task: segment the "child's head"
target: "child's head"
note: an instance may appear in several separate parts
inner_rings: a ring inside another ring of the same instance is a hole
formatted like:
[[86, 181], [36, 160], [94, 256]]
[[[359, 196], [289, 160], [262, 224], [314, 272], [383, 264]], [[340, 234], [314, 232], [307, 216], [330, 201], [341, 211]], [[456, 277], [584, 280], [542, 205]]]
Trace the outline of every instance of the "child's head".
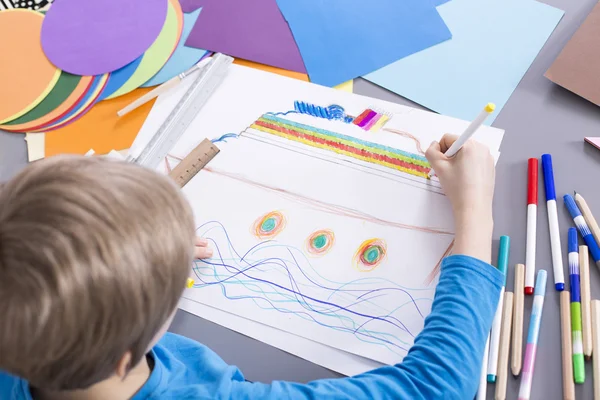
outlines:
[[30, 165], [20, 174], [0, 188], [0, 369], [24, 378], [35, 387], [54, 390], [68, 390], [85, 388], [113, 375], [118, 365], [125, 360], [130, 367], [136, 365], [149, 349], [159, 332], [172, 316], [190, 271], [193, 251], [194, 224], [191, 209], [172, 181], [149, 170], [129, 164], [88, 157], [57, 157]]

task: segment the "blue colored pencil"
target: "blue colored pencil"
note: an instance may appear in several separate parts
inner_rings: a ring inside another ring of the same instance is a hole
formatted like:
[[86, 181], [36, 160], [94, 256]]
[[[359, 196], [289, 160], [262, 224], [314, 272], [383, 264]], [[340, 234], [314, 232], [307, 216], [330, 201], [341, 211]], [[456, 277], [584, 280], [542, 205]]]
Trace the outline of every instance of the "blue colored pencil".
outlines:
[[595, 263], [599, 264], [598, 263], [600, 260], [600, 248], [597, 243], [580, 210], [572, 196], [566, 193], [563, 198], [566, 206], [577, 227], [587, 246]]

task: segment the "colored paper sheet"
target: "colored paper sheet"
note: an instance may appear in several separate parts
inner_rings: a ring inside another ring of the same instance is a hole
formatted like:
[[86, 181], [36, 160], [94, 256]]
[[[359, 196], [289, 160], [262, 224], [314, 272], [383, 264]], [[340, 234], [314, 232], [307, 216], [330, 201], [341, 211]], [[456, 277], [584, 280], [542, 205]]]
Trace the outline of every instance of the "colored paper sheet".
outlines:
[[27, 143], [28, 161], [31, 162], [36, 161], [45, 158], [45, 133], [28, 133], [25, 135], [26, 145]]
[[185, 46], [185, 43], [202, 10], [199, 9], [183, 16], [184, 20], [183, 25], [183, 31], [177, 47], [168, 61], [157, 74], [152, 77], [149, 81], [142, 85], [144, 87], [155, 86], [165, 82], [181, 73], [186, 71], [198, 62], [208, 51]]
[[305, 81], [309, 81], [308, 75], [306, 73], [302, 73], [288, 70], [254, 62], [238, 58], [234, 59], [234, 64], [236, 64], [269, 72], [289, 77], [296, 79]]
[[6, 10], [15, 8], [26, 9], [37, 11], [39, 11], [50, 5], [52, 2], [52, 0], [34, 0], [36, 1], [28, 0], [0, 0], [0, 10]]
[[193, 12], [202, 7], [202, 2], [203, 4], [204, 0], [179, 0], [181, 6], [184, 13], [189, 13]]
[[112, 95], [105, 97], [109, 99], [124, 95], [139, 87], [146, 82], [158, 72], [167, 62], [173, 53], [181, 36], [183, 25], [183, 15], [178, 0], [170, 0], [167, 16], [163, 29], [157, 39], [145, 53], [140, 64], [132, 76], [117, 90]]
[[545, 75], [550, 80], [595, 104], [600, 106], [600, 4], [596, 4], [587, 18], [563, 49]]
[[45, 142], [45, 157], [64, 153], [83, 154], [93, 148], [97, 154], [105, 154], [113, 150], [123, 150], [129, 148], [153, 106], [154, 100], [144, 105], [123, 117], [119, 118], [116, 112], [151, 90], [150, 88], [140, 88], [123, 96], [110, 100], [99, 102], [83, 117], [70, 125], [54, 131], [46, 133]]
[[47, 60], [39, 43], [39, 37], [44, 18], [42, 14], [33, 11], [22, 9], [14, 9], [0, 12], [0, 68], [0, 124], [4, 124], [22, 116], [38, 105], [49, 94], [59, 79], [61, 72]]
[[45, 132], [63, 127], [79, 118], [87, 112], [97, 102], [99, 97], [106, 86], [108, 79], [108, 73], [95, 78], [90, 88], [82, 100], [63, 117], [52, 123], [36, 129], [34, 130], [30, 130], [30, 132]]
[[55, 123], [72, 111], [76, 106], [86, 95], [89, 91], [95, 77], [88, 76], [80, 77], [80, 78], [76, 88], [72, 91], [66, 100], [53, 110], [39, 118], [30, 122], [16, 125], [8, 124], [2, 126], [2, 129], [14, 132], [27, 132], [34, 131], [44, 126], [49, 126]]
[[98, 75], [114, 71], [125, 66], [143, 54], [152, 44], [161, 32], [167, 14], [168, 0], [61, 0], [52, 5], [48, 11], [42, 28], [41, 39], [43, 49], [50, 61], [60, 68], [70, 73], [82, 75]]
[[222, 53], [263, 64], [297, 72], [307, 72], [293, 36], [288, 25], [281, 14], [275, 0], [259, 0], [249, 1], [227, 0], [204, 1], [203, 10], [186, 43], [189, 46]]
[[348, 92], [349, 93], [353, 93], [353, 80], [350, 80], [350, 81], [343, 83], [335, 87], [336, 89]]
[[600, 137], [587, 137], [583, 140], [591, 145], [600, 150]]
[[431, 4], [422, 0], [372, 0], [367, 4], [360, 0], [312, 0], [308, 1], [286, 0], [276, 0], [292, 31], [307, 69], [311, 82], [327, 86], [334, 86], [376, 70], [404, 57], [449, 39], [452, 35], [436, 10]]
[[123, 86], [132, 76], [135, 72], [139, 66], [144, 56], [142, 55], [132, 62], [125, 66], [115, 71], [110, 73], [108, 83], [107, 81], [107, 86], [101, 95], [99, 100], [103, 100], [110, 96]]
[[56, 84], [50, 93], [35, 107], [27, 113], [20, 117], [5, 124], [9, 127], [27, 123], [38, 119], [46, 115], [57, 108], [61, 104], [63, 103], [76, 88], [82, 77], [77, 75], [73, 75], [65, 72], [62, 72]]
[[364, 77], [385, 88], [442, 114], [472, 121], [487, 102], [496, 103], [496, 112], [485, 121], [490, 125], [499, 113], [562, 17], [563, 11], [532, 0], [453, 0], [437, 8], [453, 33], [453, 39], [408, 57]]

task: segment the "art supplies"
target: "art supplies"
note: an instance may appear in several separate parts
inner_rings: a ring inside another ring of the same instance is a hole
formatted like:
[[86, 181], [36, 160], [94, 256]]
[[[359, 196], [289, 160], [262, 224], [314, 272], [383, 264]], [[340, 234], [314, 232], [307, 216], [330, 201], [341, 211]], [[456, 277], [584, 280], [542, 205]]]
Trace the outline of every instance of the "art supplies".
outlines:
[[520, 375], [522, 364], [522, 356], [523, 324], [524, 296], [525, 268], [524, 264], [518, 264], [515, 266], [514, 289], [514, 309], [513, 326], [512, 339], [511, 370], [513, 375], [516, 376]]
[[583, 341], [581, 319], [581, 305], [580, 282], [579, 260], [577, 230], [574, 228], [569, 228], [568, 235], [568, 253], [571, 299], [570, 314], [572, 334], [572, 344], [573, 348], [572, 353], [573, 371], [573, 375], [575, 383], [581, 384], [585, 382], [585, 370], [583, 348]]
[[544, 176], [544, 183], [546, 196], [549, 228], [551, 243], [553, 269], [555, 286], [556, 290], [560, 291], [564, 290], [564, 277], [562, 253], [558, 217], [552, 160], [551, 154], [544, 154], [542, 157], [542, 168]]
[[600, 68], [600, 5], [596, 4], [586, 19], [574, 34], [545, 74], [548, 79], [595, 104], [600, 106], [600, 80], [597, 72]]
[[201, 70], [211, 62], [212, 58], [205, 58], [191, 68], [150, 91], [133, 102], [126, 107], [118, 111], [117, 116], [121, 117], [152, 100], [176, 86], [185, 78], [195, 72]]
[[[591, 303], [591, 307], [593, 327], [592, 331], [593, 337], [593, 346], [596, 348], [600, 348], [600, 300], [593, 300]], [[593, 360], [593, 374], [594, 396], [594, 400], [600, 400], [600, 355], [594, 355]]]
[[537, 228], [537, 213], [538, 191], [538, 162], [537, 158], [530, 158], [528, 161], [528, 181], [527, 214], [526, 258], [525, 266], [526, 270], [525, 285], [525, 294], [532, 295], [534, 291], [536, 256]]
[[476, 397], [476, 400], [486, 400], [487, 396], [487, 369], [489, 357], [490, 337], [488, 333], [488, 337], [486, 341], [482, 363], [482, 367], [480, 376], [480, 380], [478, 390]]
[[130, 149], [128, 160], [147, 167], [155, 169], [166, 156], [193, 121], [215, 90], [222, 82], [233, 59], [222, 54], [216, 54], [206, 67], [192, 83], [189, 89], [172, 111], [169, 116], [155, 133], [145, 147], [138, 149]]
[[600, 149], [600, 137], [587, 137], [583, 140], [598, 149]]
[[518, 398], [521, 400], [526, 400], [530, 399], [532, 383], [533, 379], [538, 339], [541, 325], [541, 321], [546, 290], [547, 276], [546, 271], [542, 269], [538, 271], [535, 287], [535, 291], [530, 322], [522, 374]]
[[592, 258], [596, 263], [600, 262], [600, 249], [586, 221], [574, 200], [573, 197], [567, 194], [563, 197], [565, 205], [574, 221], [590, 252]]
[[219, 148], [207, 139], [205, 139], [169, 173], [169, 176], [182, 188], [201, 170], [220, 152]]
[[600, 244], [600, 228], [585, 200], [579, 193], [575, 193], [575, 201], [581, 212], [584, 218], [596, 241], [596, 243]]
[[334, 86], [374, 71], [400, 59], [450, 39], [452, 35], [436, 9], [430, 2], [418, 0], [369, 0], [368, 8], [371, 12], [366, 12], [365, 5], [361, 0], [329, 0], [325, 2], [308, 2], [292, 0], [277, 0], [277, 4], [290, 28], [312, 82], [327, 86]]
[[490, 342], [490, 352], [488, 364], [488, 373], [487, 378], [488, 382], [496, 382], [496, 378], [498, 365], [498, 359], [500, 348], [500, 340], [502, 325], [502, 319], [504, 294], [506, 283], [506, 278], [508, 261], [510, 248], [510, 238], [507, 236], [501, 236], [499, 246], [497, 268], [502, 273], [504, 281], [500, 294], [499, 302], [498, 304], [491, 331]]
[[[487, 104], [477, 117], [471, 122], [467, 128], [450, 147], [444, 154], [447, 157], [454, 157], [456, 154], [464, 145], [475, 133], [483, 124], [485, 120], [490, 114], [494, 112], [496, 106], [492, 103], [487, 103]], [[433, 170], [429, 170], [429, 177], [433, 176]]]
[[[434, 290], [433, 280], [439, 270], [436, 266], [452, 241], [453, 236], [402, 229], [397, 223], [419, 226], [424, 223], [437, 230], [453, 226], [448, 214], [440, 214], [448, 205], [435, 184], [414, 174], [376, 163], [372, 158], [362, 159], [339, 153], [334, 144], [342, 140], [355, 146], [359, 143], [377, 153], [383, 146], [394, 151], [392, 155], [421, 162], [420, 143], [430, 142], [451, 125], [461, 132], [469, 123], [378, 100], [368, 98], [232, 64], [227, 77], [158, 169], [164, 171], [198, 144], [197, 132], [204, 132], [217, 141], [221, 152], [210, 164], [186, 185], [184, 192], [192, 201], [199, 221], [218, 221], [224, 228], [199, 225], [198, 233], [215, 242], [229, 265], [241, 266], [239, 259], [228, 254], [230, 247], [222, 233], [225, 228], [237, 252], [249, 245], [256, 247], [251, 258], [258, 262], [265, 257], [281, 258], [286, 248], [292, 251], [300, 267], [316, 282], [329, 281], [322, 289], [294, 272], [298, 268], [287, 264], [302, 292], [316, 299], [324, 298], [328, 288], [350, 282], [368, 276], [370, 284], [360, 290], [382, 289], [378, 280], [387, 278], [394, 287], [399, 279], [404, 287], [419, 288], [419, 298], [431, 300]], [[269, 299], [292, 313], [284, 313], [257, 308], [252, 302], [230, 300], [207, 283], [215, 277], [206, 275], [213, 266], [200, 262], [194, 270], [195, 286], [184, 293], [181, 304], [185, 310], [214, 320], [236, 330], [332, 369], [352, 374], [372, 367], [374, 362], [399, 362], [405, 352], [394, 345], [388, 348], [359, 340], [355, 334], [333, 329], [337, 317], [317, 313], [313, 315], [326, 327], [295, 316], [303, 305], [296, 302], [282, 302], [285, 292], [268, 289], [275, 274], [259, 285]], [[333, 114], [354, 117], [369, 109], [383, 110], [391, 116], [384, 128], [374, 133], [352, 123], [299, 112], [293, 108], [297, 100], [322, 111], [332, 104], [338, 105]], [[140, 134], [140, 138], [152, 136], [155, 127], [163, 122], [190, 85], [187, 78], [179, 87], [160, 97]], [[423, 319], [410, 304], [394, 313], [411, 332], [398, 331], [382, 321], [382, 331], [407, 341], [422, 328]], [[354, 190], [364, 182], [374, 185], [375, 192], [402, 191], [406, 200], [401, 211], [395, 207], [393, 217], [385, 194], [370, 193], [368, 202]], [[278, 136], [281, 127], [289, 127], [289, 132], [306, 132], [306, 138], [325, 136], [332, 139], [333, 144], [321, 147]], [[474, 136], [497, 152], [498, 131], [483, 126]], [[231, 213], [233, 197], [223, 195], [232, 189], [243, 198], [254, 198], [239, 212]], [[401, 270], [391, 268], [399, 257], [412, 260], [411, 274], [399, 274]], [[227, 293], [253, 295], [252, 288], [226, 283]], [[351, 307], [355, 311], [388, 306], [372, 298], [369, 306], [363, 303]], [[330, 310], [344, 318], [349, 317], [360, 326], [362, 317], [342, 311]], [[207, 189], [220, 185], [214, 196], [199, 196], [199, 188]], [[321, 179], [311, 180], [293, 178], [318, 171]], [[429, 250], [422, 255], [421, 234], [431, 238], [427, 243]], [[424, 300], [416, 300], [417, 307], [427, 316]], [[261, 244], [275, 234], [275, 247]], [[352, 217], [357, 213], [372, 215], [376, 220]], [[359, 257], [368, 249], [372, 250], [370, 260]], [[347, 294], [340, 293], [330, 299], [335, 302]], [[283, 167], [275, 169], [268, 167], [281, 162]], [[354, 230], [356, 222], [365, 226]], [[343, 184], [350, 179], [357, 185]], [[421, 248], [418, 256], [412, 251]]]
[[575, 390], [573, 372], [572, 339], [570, 309], [570, 292], [566, 290], [560, 293], [560, 307], [561, 329], [561, 342], [563, 389], [563, 399], [568, 400], [575, 400]]
[[467, 120], [475, 118], [480, 105], [492, 100], [497, 105], [497, 113], [486, 122], [492, 124], [563, 16], [564, 12], [535, 0], [451, 0], [437, 8], [440, 14], [452, 33], [452, 39], [402, 59], [364, 77], [370, 81], [436, 112], [446, 115]]
[[592, 357], [593, 348], [592, 333], [591, 308], [591, 290], [590, 283], [589, 260], [588, 246], [579, 246], [579, 253], [580, 278], [581, 300], [581, 306], [583, 337], [583, 351], [586, 358]]
[[513, 307], [513, 292], [505, 292], [504, 301], [502, 323], [502, 330], [500, 344], [500, 350], [498, 362], [498, 367], [496, 387], [495, 398], [497, 400], [506, 400], [507, 378], [509, 373], [508, 368], [508, 362], [511, 338]]

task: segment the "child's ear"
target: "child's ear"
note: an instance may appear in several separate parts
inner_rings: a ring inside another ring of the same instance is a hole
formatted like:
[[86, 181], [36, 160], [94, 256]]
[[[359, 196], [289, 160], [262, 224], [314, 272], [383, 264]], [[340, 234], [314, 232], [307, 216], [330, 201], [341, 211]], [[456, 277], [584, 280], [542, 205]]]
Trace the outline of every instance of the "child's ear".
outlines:
[[116, 366], [115, 373], [121, 380], [124, 380], [127, 376], [132, 367], [131, 362], [132, 364], [132, 353], [128, 350], [122, 357], [119, 361]]

